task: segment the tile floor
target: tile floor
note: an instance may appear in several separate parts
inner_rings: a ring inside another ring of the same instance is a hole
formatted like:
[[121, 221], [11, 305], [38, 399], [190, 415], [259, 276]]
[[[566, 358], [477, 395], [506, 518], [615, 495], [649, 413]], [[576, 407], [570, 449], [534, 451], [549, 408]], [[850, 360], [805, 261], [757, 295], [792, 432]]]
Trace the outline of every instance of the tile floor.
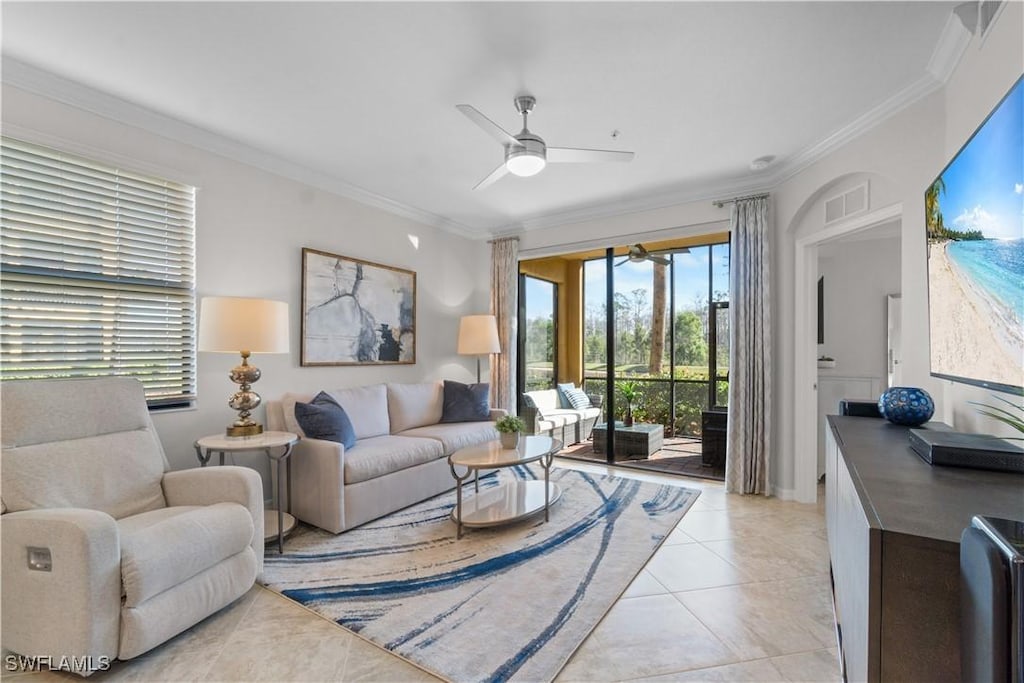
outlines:
[[[721, 483], [617, 469], [618, 475], [699, 488], [703, 494], [618, 602], [575, 653], [555, 681], [839, 681], [830, 595], [823, 505], [804, 505], [767, 498], [726, 494]], [[234, 604], [150, 653], [88, 678], [89, 682], [112, 681], [433, 681], [438, 679], [259, 585]], [[46, 673], [13, 674], [5, 670], [2, 678], [29, 683], [53, 680], [84, 680], [68, 674]], [[609, 472], [607, 466], [559, 459], [558, 465], [595, 472]]]

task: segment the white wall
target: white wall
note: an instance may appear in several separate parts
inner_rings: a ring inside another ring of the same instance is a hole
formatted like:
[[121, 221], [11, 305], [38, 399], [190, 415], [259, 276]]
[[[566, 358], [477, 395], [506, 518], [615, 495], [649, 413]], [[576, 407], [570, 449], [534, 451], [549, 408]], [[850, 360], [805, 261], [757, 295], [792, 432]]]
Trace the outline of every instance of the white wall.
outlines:
[[[974, 37], [947, 85], [892, 115], [887, 120], [771, 189], [774, 237], [772, 246], [774, 355], [773, 360], [773, 414], [770, 474], [774, 492], [784, 497], [795, 496], [794, 442], [797, 420], [814, 420], [816, 412], [795, 404], [794, 377], [797, 363], [793, 333], [795, 288], [794, 275], [796, 239], [824, 229], [824, 200], [867, 179], [870, 185], [870, 211], [901, 205], [900, 271], [903, 314], [903, 383], [923, 387], [936, 398], [938, 416], [962, 430], [1009, 434], [989, 420], [981, 427], [965, 401], [984, 400], [986, 394], [962, 385], [952, 386], [929, 377], [928, 358], [926, 265], [923, 194], [929, 184], [1024, 69], [1023, 3], [1008, 3], [984, 42]], [[619, 245], [622, 235], [641, 236], [650, 231], [666, 230], [681, 235], [699, 233], [707, 222], [728, 219], [728, 208], [717, 209], [705, 200], [602, 220], [583, 221], [524, 236], [520, 247], [551, 253], [559, 243], [569, 245], [606, 238]]]
[[839, 253], [833, 256], [819, 257], [819, 275], [824, 277], [824, 344], [818, 345], [819, 355], [826, 355], [836, 359], [836, 368], [818, 370], [819, 375], [835, 375], [849, 377], [876, 377], [884, 381], [886, 376], [887, 328], [886, 295], [900, 293], [900, 249], [899, 238], [887, 238], [844, 242], [834, 247]]
[[[254, 388], [267, 401], [289, 391], [307, 391], [381, 382], [412, 382], [442, 378], [471, 381], [475, 378], [475, 358], [455, 355], [459, 316], [488, 311], [489, 244], [468, 240], [225, 158], [5, 85], [2, 92], [4, 133], [156, 173], [197, 186], [197, 295], [251, 296], [283, 300], [290, 305], [291, 351], [288, 355], [257, 355], [251, 360], [264, 374]], [[417, 273], [416, 322], [416, 364], [372, 367], [300, 367], [301, 247], [309, 247], [413, 270]], [[226, 376], [240, 358], [224, 354], [198, 354], [198, 401], [194, 409], [153, 414], [170, 464], [175, 469], [197, 466], [192, 444], [197, 437], [221, 432], [237, 415], [225, 403], [236, 387]], [[238, 455], [237, 462], [258, 467], [268, 479], [263, 455]], [[419, 238], [418, 249], [409, 240], [410, 234]]]
[[[435, 377], [472, 378], [472, 362], [453, 353], [458, 316], [487, 308], [487, 245], [466, 240], [91, 114], [4, 87], [3, 123], [38, 132], [44, 143], [48, 135], [138, 162], [140, 170], [172, 171], [171, 177], [199, 185], [198, 294], [244, 294], [285, 299], [292, 305], [293, 351], [288, 357], [261, 357], [264, 378], [257, 387], [268, 398], [286, 391], [387, 381], [413, 381]], [[986, 392], [930, 379], [928, 371], [926, 287], [923, 191], [1024, 69], [1024, 3], [1008, 3], [985, 41], [974, 38], [946, 86], [913, 104], [773, 189], [773, 326], [775, 335], [771, 480], [776, 494], [793, 496], [795, 476], [794, 435], [797, 419], [813, 419], [814, 411], [799, 410], [794, 401], [795, 350], [793, 332], [795, 239], [822, 228], [823, 200], [845, 186], [871, 178], [871, 210], [896, 205], [902, 206], [901, 271], [904, 319], [904, 383], [925, 387], [937, 399], [938, 416], [962, 430], [1001, 433], [990, 421], [980, 422], [965, 401], [986, 399]], [[298, 367], [299, 253], [303, 245], [417, 270], [418, 274], [418, 361], [415, 366], [316, 369]], [[728, 219], [728, 210], [703, 201], [527, 232], [521, 238], [520, 251], [553, 253], [561, 245], [608, 243], [711, 232]], [[222, 403], [232, 390], [224, 375], [233, 362], [225, 356], [200, 356], [198, 410], [157, 417], [161, 434], [174, 467], [191, 466], [190, 443], [196, 436], [219, 431], [231, 416]], [[406, 234], [420, 236], [420, 250], [411, 249]]]

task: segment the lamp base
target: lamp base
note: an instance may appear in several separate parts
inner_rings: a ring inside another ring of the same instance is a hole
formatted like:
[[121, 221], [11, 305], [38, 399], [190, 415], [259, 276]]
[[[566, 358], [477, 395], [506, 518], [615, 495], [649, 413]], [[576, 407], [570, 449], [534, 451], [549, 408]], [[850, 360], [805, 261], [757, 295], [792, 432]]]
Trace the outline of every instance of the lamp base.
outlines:
[[226, 436], [231, 437], [238, 437], [253, 436], [261, 434], [263, 431], [263, 426], [257, 423], [252, 425], [240, 426], [231, 425], [226, 428]]

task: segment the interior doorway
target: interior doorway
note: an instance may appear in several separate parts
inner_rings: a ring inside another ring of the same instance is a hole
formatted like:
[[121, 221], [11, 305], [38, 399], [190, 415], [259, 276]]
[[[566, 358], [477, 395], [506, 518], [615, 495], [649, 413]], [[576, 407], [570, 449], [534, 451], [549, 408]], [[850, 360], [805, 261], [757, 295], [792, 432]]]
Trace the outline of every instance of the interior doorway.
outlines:
[[[838, 223], [796, 240], [795, 249], [794, 311], [795, 357], [794, 406], [819, 406], [819, 373], [818, 360], [822, 355], [833, 357], [827, 350], [829, 339], [827, 324], [829, 312], [827, 305], [825, 311], [826, 319], [825, 350], [824, 354], [818, 344], [818, 309], [819, 251], [828, 244], [854, 238], [857, 234], [887, 226], [901, 233], [902, 204], [895, 204]], [[793, 410], [794, 456], [794, 498], [800, 502], [812, 503], [816, 501], [819, 470], [819, 417], [818, 410]], [[842, 377], [842, 360], [835, 357], [836, 366], [829, 370], [837, 370], [836, 377]], [[879, 385], [885, 381], [883, 350], [878, 363], [883, 363], [883, 370], [879, 372]], [[847, 341], [855, 342], [858, 337], [855, 328], [851, 328]], [[881, 348], [885, 348], [884, 325], [880, 340]], [[874, 387], [866, 385], [862, 391], [874, 391]], [[827, 296], [829, 285], [826, 277], [824, 287]], [[882, 294], [882, 305], [886, 297]]]

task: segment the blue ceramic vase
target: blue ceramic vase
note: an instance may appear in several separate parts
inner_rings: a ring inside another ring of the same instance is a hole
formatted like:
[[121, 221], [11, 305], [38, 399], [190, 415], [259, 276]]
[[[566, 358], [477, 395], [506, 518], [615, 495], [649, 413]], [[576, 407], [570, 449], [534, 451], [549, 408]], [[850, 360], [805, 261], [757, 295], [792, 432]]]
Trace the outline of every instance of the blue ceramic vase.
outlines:
[[913, 387], [892, 387], [883, 393], [878, 401], [878, 408], [882, 416], [894, 424], [910, 426], [918, 426], [928, 421], [934, 413], [934, 402], [928, 393], [922, 389]]

